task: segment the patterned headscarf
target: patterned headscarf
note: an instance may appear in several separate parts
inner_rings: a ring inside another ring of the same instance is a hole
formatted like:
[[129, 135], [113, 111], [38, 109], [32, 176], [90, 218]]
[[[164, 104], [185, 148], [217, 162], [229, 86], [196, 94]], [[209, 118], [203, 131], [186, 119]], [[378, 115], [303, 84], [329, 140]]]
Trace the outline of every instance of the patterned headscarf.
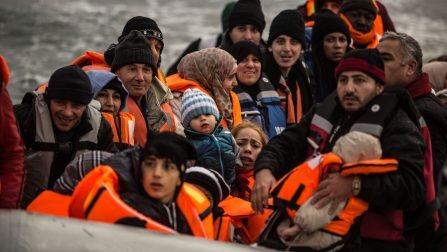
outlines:
[[230, 94], [226, 92], [223, 86], [223, 82], [231, 73], [236, 62], [236, 61], [230, 54], [223, 50], [218, 48], [208, 48], [185, 55], [178, 65], [178, 72], [181, 78], [191, 80], [196, 82], [210, 94], [218, 106], [219, 110], [230, 129], [233, 127], [233, 112]]

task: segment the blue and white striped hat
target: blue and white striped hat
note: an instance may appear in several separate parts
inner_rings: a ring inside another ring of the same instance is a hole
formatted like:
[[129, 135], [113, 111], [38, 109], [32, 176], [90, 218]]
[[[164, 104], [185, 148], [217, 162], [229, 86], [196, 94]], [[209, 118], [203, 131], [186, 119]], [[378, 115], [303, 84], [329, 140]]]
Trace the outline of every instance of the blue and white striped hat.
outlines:
[[214, 100], [209, 96], [198, 89], [187, 89], [183, 94], [182, 98], [181, 111], [181, 117], [182, 123], [185, 128], [189, 128], [189, 125], [192, 119], [202, 114], [211, 114], [215, 116], [217, 121], [220, 116], [217, 106]]

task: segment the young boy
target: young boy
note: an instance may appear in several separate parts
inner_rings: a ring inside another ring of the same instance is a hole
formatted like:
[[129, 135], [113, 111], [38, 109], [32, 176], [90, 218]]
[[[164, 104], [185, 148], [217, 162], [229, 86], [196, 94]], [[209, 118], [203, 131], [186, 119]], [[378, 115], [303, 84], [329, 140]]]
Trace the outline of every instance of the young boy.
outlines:
[[235, 179], [235, 161], [236, 145], [231, 133], [228, 129], [224, 129], [220, 124], [222, 119], [220, 115], [215, 101], [209, 96], [205, 94], [198, 89], [189, 89], [184, 92], [182, 100], [181, 109], [182, 123], [185, 129], [185, 134], [197, 150], [198, 154], [196, 165], [214, 170], [224, 177], [226, 184], [231, 185]]

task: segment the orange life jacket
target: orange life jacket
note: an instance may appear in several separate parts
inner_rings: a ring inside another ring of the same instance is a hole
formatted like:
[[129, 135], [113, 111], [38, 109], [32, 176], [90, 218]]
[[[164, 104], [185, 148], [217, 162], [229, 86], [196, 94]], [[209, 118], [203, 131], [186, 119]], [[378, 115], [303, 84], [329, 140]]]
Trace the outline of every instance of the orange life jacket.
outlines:
[[157, 73], [157, 77], [162, 83], [166, 85], [166, 77], [163, 71], [159, 68], [158, 67]]
[[116, 117], [111, 114], [112, 113], [102, 112], [103, 116], [110, 125], [112, 129], [113, 135], [114, 135], [113, 140], [115, 143], [119, 143], [126, 144], [132, 146], [134, 145], [134, 140], [135, 120], [135, 116], [134, 116], [128, 112], [119, 112]]
[[176, 132], [176, 128], [175, 123], [174, 114], [170, 105], [168, 102], [165, 102], [161, 104], [161, 109], [164, 113], [167, 119], [166, 123], [163, 124], [160, 128], [160, 132]]
[[[147, 229], [173, 234], [177, 232], [138, 212], [122, 201], [118, 193], [119, 189], [119, 184], [118, 177], [114, 170], [110, 167], [105, 165], [101, 165], [90, 172], [77, 186], [73, 194], [69, 210], [70, 216], [89, 220], [100, 221], [110, 223], [116, 223], [124, 220], [133, 219], [142, 222]], [[186, 220], [194, 236], [205, 238], [212, 239], [213, 235], [213, 229], [210, 203], [204, 194], [198, 189], [192, 185], [184, 183], [178, 195], [176, 203]]]
[[71, 62], [72, 65], [76, 65], [80, 67], [85, 71], [94, 70], [100, 70], [111, 71], [111, 69], [107, 62], [105, 61], [104, 56], [103, 54], [91, 51], [86, 51], [85, 54], [81, 55]]
[[[306, 202], [313, 194], [318, 186], [319, 182], [330, 172], [340, 172], [342, 176], [347, 176], [355, 174], [361, 174], [365, 175], [369, 174], [390, 172], [397, 170], [398, 162], [393, 159], [368, 160], [352, 164], [343, 164], [341, 159], [336, 154], [328, 153], [316, 157], [298, 166], [281, 178], [272, 189], [271, 193], [276, 201], [283, 202], [290, 220], [294, 220], [298, 208]], [[350, 197], [345, 207], [332, 222], [325, 226], [323, 230], [342, 236], [346, 235], [355, 219], [362, 214], [368, 209], [368, 203], [356, 197]]]
[[146, 120], [140, 109], [138, 105], [133, 98], [129, 97], [127, 100], [127, 104], [128, 112], [135, 117], [135, 121], [134, 140], [135, 144], [139, 144], [140, 146], [144, 146], [147, 140], [147, 125]]
[[26, 210], [30, 212], [39, 213], [57, 216], [62, 217], [69, 217], [69, 211], [68, 211], [71, 200], [71, 196], [60, 194], [56, 192], [49, 190], [45, 190], [36, 197], [28, 206]]
[[[166, 79], [168, 86], [172, 92], [177, 92], [184, 93], [188, 89], [193, 89], [195, 88], [200, 90], [211, 97], [208, 91], [206, 90], [200, 85], [198, 83], [191, 80], [184, 79], [179, 76], [179, 74], [169, 75]], [[242, 122], [242, 117], [240, 103], [236, 93], [231, 90], [230, 95], [232, 101], [233, 109], [233, 121], [234, 127]], [[223, 119], [221, 122], [222, 127], [228, 128], [227, 122]]]
[[228, 242], [233, 241], [233, 235], [235, 230], [247, 245], [254, 241], [242, 220], [255, 215], [255, 214], [251, 206], [250, 202], [237, 197], [230, 196], [225, 199], [219, 203], [219, 206], [223, 211], [222, 215], [217, 218], [214, 222], [215, 234], [216, 234], [215, 239], [221, 241], [226, 241]]

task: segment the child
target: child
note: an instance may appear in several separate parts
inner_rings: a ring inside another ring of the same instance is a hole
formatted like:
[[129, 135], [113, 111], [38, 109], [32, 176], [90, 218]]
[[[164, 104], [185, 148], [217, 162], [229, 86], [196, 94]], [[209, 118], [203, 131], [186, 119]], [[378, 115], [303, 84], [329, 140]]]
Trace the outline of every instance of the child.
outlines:
[[235, 179], [235, 157], [236, 149], [235, 142], [229, 130], [222, 127], [220, 123], [222, 119], [217, 108], [217, 105], [211, 97], [205, 94], [198, 89], [189, 89], [184, 92], [181, 105], [181, 114], [183, 127], [185, 128], [185, 134], [197, 150], [198, 154], [196, 165], [214, 170], [224, 177], [226, 184], [231, 185]]
[[[381, 148], [378, 139], [370, 135], [360, 132], [355, 131], [347, 134], [339, 139], [336, 143], [333, 149], [333, 153], [324, 154], [316, 157], [304, 163], [296, 168], [279, 180], [273, 189], [272, 194], [275, 198], [275, 205], [289, 216], [289, 218], [279, 219], [276, 231], [282, 244], [289, 247], [298, 248], [306, 247], [318, 250], [325, 249], [330, 247], [338, 249], [343, 245], [342, 240], [346, 230], [339, 233], [333, 232], [335, 229], [329, 225], [334, 218], [343, 210], [349, 207], [349, 201], [340, 203], [337, 207], [336, 213], [329, 213], [330, 204], [321, 209], [317, 209], [311, 204], [313, 192], [316, 188], [321, 179], [325, 178], [328, 173], [341, 171], [342, 175], [363, 174], [382, 172], [388, 172], [397, 170], [397, 163], [393, 160], [383, 160], [384, 162], [378, 161], [382, 154]], [[367, 204], [363, 202], [355, 202], [357, 208], [355, 213], [350, 213], [353, 217], [347, 221], [348, 223], [367, 210]], [[295, 188], [303, 186], [302, 193], [296, 198], [295, 192], [287, 191], [283, 188]], [[289, 207], [294, 204], [298, 205], [298, 210]], [[363, 160], [374, 160], [365, 162], [367, 165], [361, 165]], [[377, 164], [376, 170], [370, 169], [369, 168]], [[290, 220], [296, 223], [290, 228]], [[294, 200], [290, 200], [289, 195], [293, 195]], [[280, 201], [287, 202], [285, 207]], [[320, 231], [321, 227], [329, 230]], [[271, 220], [275, 218], [273, 213]], [[352, 168], [351, 172], [347, 167]], [[368, 167], [368, 164], [374, 165]]]
[[254, 182], [254, 174], [253, 170], [254, 164], [262, 148], [268, 142], [268, 137], [260, 127], [252, 121], [245, 120], [241, 123], [233, 128], [232, 133], [240, 150], [240, 158], [243, 166], [236, 166], [236, 180], [232, 188], [231, 193], [232, 195], [243, 199], [249, 201]]

